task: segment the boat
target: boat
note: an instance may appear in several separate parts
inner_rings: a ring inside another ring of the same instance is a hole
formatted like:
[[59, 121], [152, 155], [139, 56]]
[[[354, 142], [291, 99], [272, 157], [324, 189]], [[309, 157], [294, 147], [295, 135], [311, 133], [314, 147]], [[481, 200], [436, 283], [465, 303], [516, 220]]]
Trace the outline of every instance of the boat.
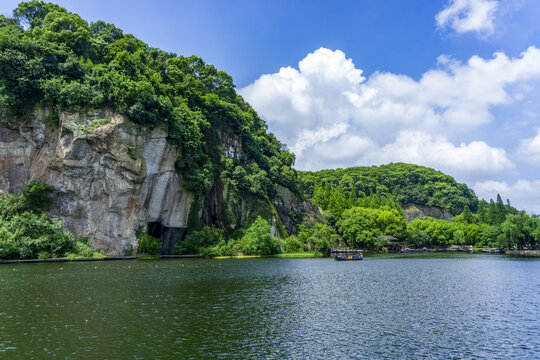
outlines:
[[363, 260], [363, 256], [361, 255], [336, 255], [334, 258], [334, 260], [339, 261], [352, 261]]
[[354, 261], [363, 260], [363, 250], [351, 249], [331, 249], [331, 254], [334, 255], [334, 260], [339, 261]]

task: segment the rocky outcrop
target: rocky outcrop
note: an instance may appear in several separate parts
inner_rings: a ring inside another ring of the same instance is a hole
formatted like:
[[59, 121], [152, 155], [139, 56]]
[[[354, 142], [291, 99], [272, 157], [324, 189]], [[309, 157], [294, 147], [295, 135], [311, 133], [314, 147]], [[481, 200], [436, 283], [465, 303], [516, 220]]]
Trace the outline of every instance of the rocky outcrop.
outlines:
[[322, 216], [317, 206], [312, 201], [301, 198], [294, 194], [287, 188], [278, 185], [277, 190], [278, 196], [272, 201], [278, 214], [279, 218], [289, 233], [296, 233], [296, 224], [301, 219], [295, 219], [296, 214], [305, 214], [309, 222], [313, 223], [317, 221], [321, 222], [323, 221]]
[[437, 207], [432, 207], [414, 204], [405, 204], [403, 207], [406, 221], [411, 221], [417, 218], [421, 219], [427, 216], [432, 217], [438, 219], [451, 220], [453, 216], [450, 212], [441, 209]]
[[[167, 141], [167, 132], [163, 129], [140, 129], [113, 112], [103, 110], [81, 114], [62, 113], [59, 118], [46, 110], [38, 110], [25, 119], [0, 119], [0, 192], [17, 193], [31, 180], [48, 183], [56, 188], [54, 214], [62, 219], [66, 228], [77, 236], [88, 236], [94, 248], [111, 255], [129, 254], [136, 251], [138, 244], [135, 234], [136, 229], [146, 230], [162, 239], [162, 253], [172, 253], [175, 245], [186, 233], [190, 216], [197, 218], [202, 225], [216, 225], [226, 229], [242, 226], [259, 214], [271, 220], [274, 233], [278, 235], [295, 230], [295, 219], [290, 215], [299, 211], [312, 214], [311, 219], [320, 216], [317, 207], [309, 201], [299, 199], [286, 188], [278, 187], [278, 197], [272, 202], [248, 197], [228, 190], [227, 181], [217, 181], [204, 199], [197, 198], [182, 186], [182, 177], [174, 171], [178, 153]], [[228, 132], [220, 136], [225, 155], [237, 159], [242, 155], [242, 143]]]
[[137, 245], [135, 230], [140, 227], [145, 229], [148, 223], [155, 222], [167, 227], [186, 228], [188, 213], [194, 197], [182, 187], [179, 175], [173, 170], [177, 156], [176, 151], [167, 143], [167, 132], [160, 128], [144, 132], [125, 122], [122, 117], [107, 111], [103, 111], [87, 114], [64, 114], [46, 126], [47, 119], [52, 115], [46, 111], [37, 111], [23, 122], [3, 120], [0, 124], [0, 189], [9, 192], [18, 192], [32, 179], [50, 184], [56, 188], [55, 205], [52, 213], [62, 219], [66, 228], [78, 236], [89, 236], [95, 249], [103, 250], [107, 254], [122, 254], [136, 251]]

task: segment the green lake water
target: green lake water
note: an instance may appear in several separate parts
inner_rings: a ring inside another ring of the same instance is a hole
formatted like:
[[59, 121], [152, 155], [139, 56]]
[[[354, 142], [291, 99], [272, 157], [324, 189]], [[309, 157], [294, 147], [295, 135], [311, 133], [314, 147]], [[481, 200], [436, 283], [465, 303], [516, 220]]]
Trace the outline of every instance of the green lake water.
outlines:
[[380, 256], [354, 262], [337, 262], [330, 259], [256, 259], [128, 261], [0, 265], [0, 359], [351, 359], [359, 358], [450, 359], [540, 359], [540, 260], [496, 255], [445, 255], [444, 256], [408, 255], [404, 256]]

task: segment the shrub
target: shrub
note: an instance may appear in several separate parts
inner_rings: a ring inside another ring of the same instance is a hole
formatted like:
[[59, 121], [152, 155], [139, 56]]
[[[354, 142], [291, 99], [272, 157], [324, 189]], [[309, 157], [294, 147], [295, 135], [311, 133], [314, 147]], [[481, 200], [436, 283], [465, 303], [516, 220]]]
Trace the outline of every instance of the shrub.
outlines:
[[278, 239], [270, 235], [271, 228], [268, 222], [259, 216], [247, 230], [245, 235], [236, 243], [236, 250], [244, 254], [257, 255], [267, 255], [274, 254], [279, 252], [279, 243]]
[[139, 236], [139, 247], [138, 249], [139, 253], [147, 254], [152, 255], [157, 255], [159, 252], [160, 246], [159, 239], [147, 234], [144, 234]]
[[52, 207], [53, 199], [48, 195], [55, 190], [53, 186], [46, 184], [40, 183], [35, 181], [31, 181], [25, 188], [22, 192], [22, 196], [25, 200], [24, 205], [24, 210], [32, 211], [36, 212], [47, 211]]
[[92, 249], [88, 243], [88, 238], [83, 238], [75, 243], [73, 251], [74, 249], [75, 254], [82, 257], [91, 257], [95, 254], [94, 253]]
[[302, 252], [306, 250], [306, 245], [299, 241], [297, 237], [295, 236], [290, 236], [284, 240], [283, 243], [283, 248], [284, 252], [289, 253], [298, 252]]
[[[39, 258], [62, 257], [73, 251], [77, 238], [72, 234], [64, 231], [62, 221], [55, 217], [48, 217], [44, 212], [52, 206], [53, 200], [47, 195], [54, 190], [52, 186], [31, 181], [19, 196], [11, 195], [0, 196], [0, 258]], [[87, 239], [82, 241], [87, 247]]]
[[181, 241], [176, 244], [175, 249], [175, 254], [191, 254], [200, 253], [202, 248], [209, 248], [219, 243], [224, 239], [223, 230], [213, 227], [205, 227], [201, 230], [194, 230], [188, 233]]

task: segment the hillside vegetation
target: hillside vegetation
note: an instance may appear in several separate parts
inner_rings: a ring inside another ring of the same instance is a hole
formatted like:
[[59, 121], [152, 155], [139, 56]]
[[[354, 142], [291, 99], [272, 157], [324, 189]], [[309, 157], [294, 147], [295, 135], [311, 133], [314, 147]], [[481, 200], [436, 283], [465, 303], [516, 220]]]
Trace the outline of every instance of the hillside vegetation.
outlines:
[[[107, 108], [122, 114], [135, 123], [143, 127], [164, 126], [168, 131], [168, 140], [178, 148], [180, 154], [176, 166], [177, 170], [185, 178], [188, 189], [198, 194], [206, 194], [215, 179], [223, 176], [230, 179], [238, 189], [262, 198], [267, 198], [275, 193], [275, 185], [280, 184], [296, 192], [296, 173], [291, 168], [296, 158], [267, 130], [267, 125], [247, 103], [237, 94], [231, 77], [195, 56], [184, 57], [154, 48], [111, 24], [100, 21], [91, 23], [57, 5], [39, 1], [23, 2], [14, 10], [12, 19], [0, 15], [0, 107], [6, 116], [25, 116], [38, 105], [61, 111], [82, 112], [88, 109]], [[218, 145], [220, 132], [230, 131], [242, 141], [242, 158], [228, 159]]]
[[345, 169], [338, 169], [322, 170], [314, 172], [305, 171], [299, 172], [303, 192], [310, 197], [324, 210], [341, 206], [345, 208], [356, 205], [358, 200], [366, 196], [377, 194], [382, 197], [389, 197], [402, 206], [409, 203], [434, 207], [438, 207], [455, 215], [460, 214], [467, 206], [471, 211], [476, 212], [478, 205], [478, 200], [473, 191], [464, 184], [458, 183], [450, 176], [430, 168], [415, 165], [400, 163], [392, 163], [387, 165], [366, 167], [353, 167]]
[[[479, 201], [472, 190], [441, 172], [425, 167], [401, 163], [378, 166], [304, 172], [294, 171], [295, 156], [267, 130], [266, 122], [236, 93], [232, 78], [195, 56], [184, 57], [154, 48], [111, 24], [100, 21], [91, 23], [57, 5], [40, 1], [21, 2], [10, 17], [0, 15], [0, 118], [23, 122], [37, 108], [53, 109], [48, 126], [57, 126], [61, 112], [85, 113], [97, 109], [108, 109], [123, 115], [141, 130], [160, 127], [167, 130], [167, 139], [178, 151], [175, 167], [185, 186], [196, 198], [216, 201], [194, 201], [195, 206], [190, 209], [187, 232], [176, 246], [176, 253], [202, 253], [210, 255], [293, 253], [307, 251], [328, 254], [331, 247], [346, 246], [381, 251], [388, 242], [386, 235], [391, 235], [414, 246], [532, 246], [540, 237], [540, 220], [517, 210], [497, 197], [496, 201]], [[0, 195], [0, 257], [41, 257], [92, 254], [85, 241], [63, 231], [61, 221], [45, 215], [51, 202], [47, 194], [53, 190], [42, 184], [32, 184], [20, 195]], [[315, 216], [310, 220], [292, 210], [286, 215], [295, 234], [287, 234], [274, 205], [284, 187], [297, 199], [310, 198], [323, 210], [324, 220]], [[450, 221], [428, 218], [405, 222], [402, 206], [410, 203], [440, 208], [456, 216]], [[235, 221], [227, 207], [220, 207], [224, 201], [235, 202], [239, 209], [260, 207], [265, 211], [241, 213], [239, 218], [252, 217], [246, 221]], [[140, 249], [151, 254], [159, 249], [158, 240], [146, 233], [140, 233]], [[201, 204], [222, 213], [209, 216], [211, 222], [200, 222]], [[83, 131], [91, 133], [94, 128], [111, 121], [105, 118], [85, 127]], [[281, 230], [282, 240], [270, 236], [272, 224]], [[230, 154], [224, 138], [241, 150]], [[224, 194], [242, 194], [225, 198]]]
[[[531, 216], [519, 211], [510, 205], [509, 200], [505, 205], [499, 194], [495, 201], [478, 200], [473, 191], [464, 184], [457, 183], [452, 177], [430, 168], [409, 164], [397, 163], [388, 165], [317, 171], [315, 172], [303, 171], [299, 172], [302, 191], [322, 209], [328, 222], [348, 245], [372, 249], [379, 249], [388, 244], [388, 240], [380, 235], [390, 235], [413, 247], [434, 247], [463, 246], [490, 247], [535, 246], [540, 236], [540, 220], [535, 216]], [[441, 208], [455, 215], [451, 221], [427, 217], [406, 223], [402, 207], [408, 203]]]

